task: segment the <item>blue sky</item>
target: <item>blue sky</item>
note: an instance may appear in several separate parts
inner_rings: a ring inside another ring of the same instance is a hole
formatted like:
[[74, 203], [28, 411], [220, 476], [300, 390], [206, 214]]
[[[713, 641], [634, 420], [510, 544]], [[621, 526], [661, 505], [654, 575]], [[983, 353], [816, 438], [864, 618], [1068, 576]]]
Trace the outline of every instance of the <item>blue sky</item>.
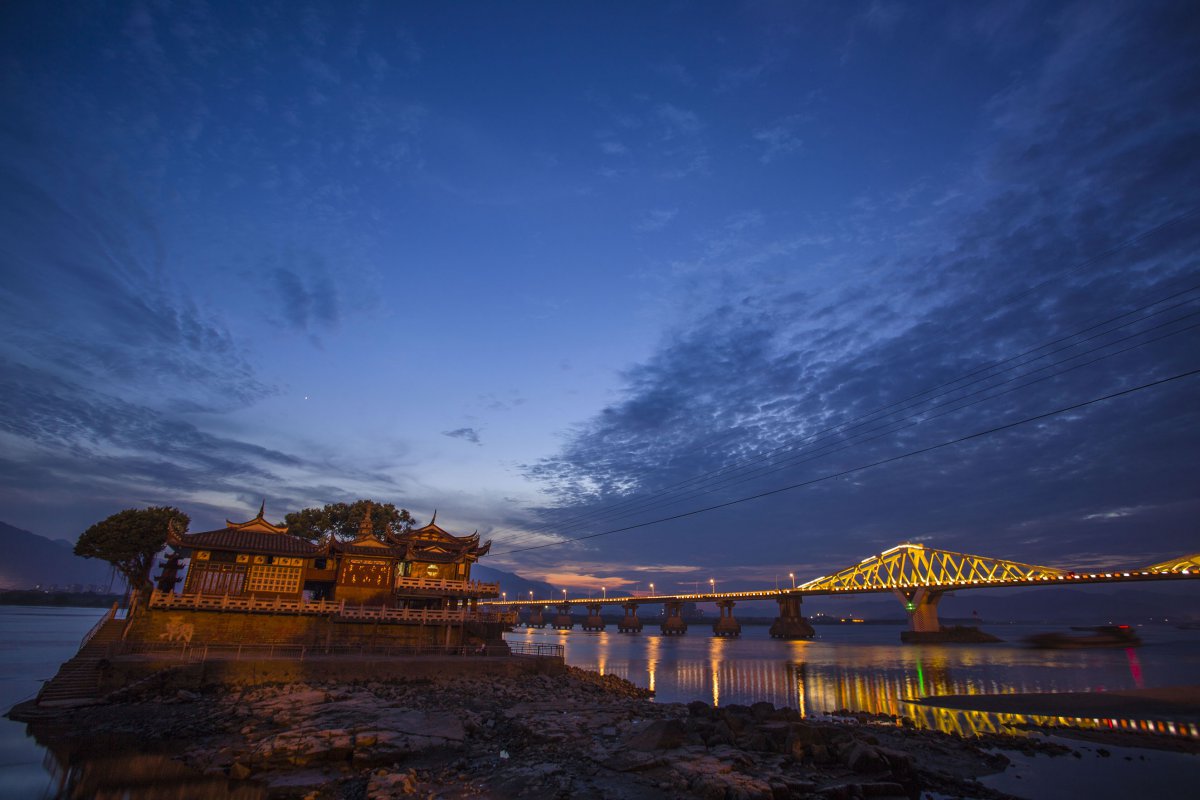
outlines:
[[[65, 539], [120, 508], [169, 502], [191, 513], [194, 531], [252, 514], [264, 497], [270, 514], [366, 495], [495, 539], [493, 565], [574, 588], [721, 579], [750, 586], [789, 572], [817, 575], [905, 540], [1050, 564], [1135, 563], [1195, 550], [1198, 378], [1189, 378], [954, 446], [706, 514], [536, 551], [518, 549], [610, 530], [814, 479], [1197, 368], [1197, 201], [1200, 106], [1197, 17], [1187, 3], [867, 3], [460, 4], [9, 3], [0, 14], [3, 120], [0, 124], [0, 519]], [[839, 446], [817, 451], [808, 436], [1124, 313], [1024, 371], [1058, 363], [1013, 384], [1014, 370], [959, 390], [998, 395], [968, 406], [905, 406], [903, 430], [834, 429]], [[733, 481], [714, 486], [700, 478], [723, 468]]]

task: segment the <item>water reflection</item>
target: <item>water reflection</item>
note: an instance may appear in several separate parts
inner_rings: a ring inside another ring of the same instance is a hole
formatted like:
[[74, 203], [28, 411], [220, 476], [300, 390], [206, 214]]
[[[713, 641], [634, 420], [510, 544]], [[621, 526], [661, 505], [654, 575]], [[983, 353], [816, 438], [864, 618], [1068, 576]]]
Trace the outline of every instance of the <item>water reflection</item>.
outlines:
[[659, 659], [659, 647], [660, 641], [658, 637], [652, 637], [646, 640], [647, 667], [648, 679], [648, 688], [652, 691], [656, 691], [656, 686], [655, 675]]
[[167, 756], [133, 751], [129, 741], [121, 739], [89, 740], [81, 747], [79, 738], [65, 739], [60, 731], [32, 725], [29, 730], [46, 750], [43, 765], [50, 778], [50, 786], [42, 797], [58, 800], [163, 800], [167, 798], [185, 798], [192, 800], [267, 800], [268, 788], [253, 781], [232, 781], [224, 777], [201, 775]]
[[974, 736], [983, 734], [1019, 732], [1023, 727], [1066, 727], [1089, 730], [1139, 732], [1148, 734], [1178, 736], [1195, 739], [1200, 738], [1200, 726], [1193, 722], [1107, 718], [1092, 718], [1046, 715], [988, 712], [940, 708], [906, 701], [904, 713], [916, 722], [917, 726], [965, 736]]
[[724, 637], [712, 637], [709, 641], [709, 662], [712, 679], [712, 704], [714, 708], [720, 706], [720, 672], [725, 663], [723, 655], [727, 642]]
[[[1037, 651], [1017, 645], [914, 646], [882, 641], [897, 636], [894, 628], [831, 631], [815, 641], [780, 642], [748, 625], [741, 639], [693, 635], [666, 638], [649, 632], [638, 635], [576, 633], [558, 640], [566, 645], [568, 664], [611, 672], [655, 691], [659, 702], [683, 702], [702, 699], [715, 705], [748, 704], [761, 700], [798, 709], [806, 717], [846, 710], [912, 717], [919, 725], [957, 733], [991, 732], [1017, 724], [1071, 724], [1080, 727], [1112, 728], [1197, 737], [1196, 726], [1192, 723], [1142, 720], [1074, 720], [942, 710], [913, 705], [912, 700], [932, 696], [1112, 690], [1191, 684], [1200, 672], [1200, 637], [1193, 632], [1167, 630], [1141, 650]], [[543, 634], [537, 630], [512, 634], [518, 640], [535, 640]], [[1024, 631], [1008, 632], [1009, 639], [1019, 641]]]

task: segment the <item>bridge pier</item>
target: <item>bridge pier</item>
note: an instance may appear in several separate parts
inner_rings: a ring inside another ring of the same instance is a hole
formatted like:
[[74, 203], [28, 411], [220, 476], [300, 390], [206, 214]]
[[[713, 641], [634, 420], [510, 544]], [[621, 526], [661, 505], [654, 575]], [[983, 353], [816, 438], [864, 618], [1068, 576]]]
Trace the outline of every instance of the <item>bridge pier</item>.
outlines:
[[682, 617], [683, 601], [677, 600], [669, 600], [664, 603], [666, 615], [660, 627], [661, 631], [663, 635], [681, 635], [685, 634], [687, 630], [687, 626]]
[[598, 603], [594, 604], [589, 603], [586, 607], [588, 611], [588, 615], [582, 626], [584, 631], [603, 631], [606, 626], [601, 614], [602, 605]]
[[716, 602], [720, 618], [713, 624], [713, 632], [715, 636], [735, 637], [740, 636], [741, 627], [733, 615], [734, 600], [724, 599]]
[[946, 627], [941, 625], [937, 615], [937, 606], [945, 591], [922, 588], [913, 589], [897, 589], [893, 592], [904, 604], [909, 620], [909, 630], [900, 632], [901, 642], [909, 643], [985, 643], [1002, 641], [999, 638], [973, 627], [954, 626]]
[[530, 613], [526, 620], [525, 624], [527, 628], [544, 628], [546, 624], [544, 614], [545, 606], [540, 604], [535, 604], [530, 606]]
[[573, 628], [574, 622], [570, 612], [572, 607], [567, 603], [562, 603], [556, 606], [558, 612], [554, 619], [553, 628], [560, 630], [569, 630]]
[[941, 626], [937, 614], [937, 606], [945, 592], [932, 590], [925, 588], [903, 590], [899, 589], [894, 590], [895, 595], [904, 603], [909, 622], [909, 631], [915, 633], [937, 633], [941, 631]]
[[643, 628], [643, 624], [637, 615], [638, 603], [628, 602], [622, 605], [626, 614], [618, 624], [618, 631], [624, 633], [633, 633], [640, 632]]
[[801, 614], [801, 606], [802, 596], [798, 594], [779, 595], [776, 599], [779, 609], [779, 615], [774, 621], [769, 631], [771, 638], [788, 639], [812, 639], [816, 632], [811, 625]]

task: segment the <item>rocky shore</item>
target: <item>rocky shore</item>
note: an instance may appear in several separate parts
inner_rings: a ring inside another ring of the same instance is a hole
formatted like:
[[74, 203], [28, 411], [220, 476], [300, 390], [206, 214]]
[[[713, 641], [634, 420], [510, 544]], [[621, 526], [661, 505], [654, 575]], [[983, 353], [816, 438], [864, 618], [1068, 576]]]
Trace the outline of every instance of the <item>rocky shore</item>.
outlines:
[[80, 797], [102, 793], [105, 776], [122, 770], [96, 768], [98, 761], [120, 761], [123, 753], [157, 754], [176, 771], [181, 763], [197, 781], [220, 782], [215, 796], [302, 798], [661, 798], [919, 798], [931, 791], [949, 797], [1006, 798], [976, 782], [975, 777], [1002, 769], [1009, 762], [997, 749], [1065, 753], [1068, 749], [1017, 736], [967, 740], [865, 716], [838, 722], [801, 719], [795, 710], [759, 703], [752, 706], [652, 703], [648, 692], [618, 678], [570, 668], [563, 674], [483, 678], [452, 677], [389, 682], [297, 684], [162, 693], [147, 687], [128, 692], [118, 701], [78, 709], [32, 723], [32, 730], [69, 768]]

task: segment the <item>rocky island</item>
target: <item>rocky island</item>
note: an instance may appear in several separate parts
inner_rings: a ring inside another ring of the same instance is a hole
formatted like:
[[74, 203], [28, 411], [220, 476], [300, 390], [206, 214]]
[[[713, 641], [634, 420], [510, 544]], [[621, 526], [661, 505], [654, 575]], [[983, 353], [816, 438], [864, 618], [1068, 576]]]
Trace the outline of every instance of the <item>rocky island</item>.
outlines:
[[121, 691], [100, 704], [70, 709], [24, 709], [32, 732], [59, 760], [66, 796], [89, 798], [120, 789], [133, 798], [156, 797], [150, 787], [187, 786], [194, 796], [250, 798], [628, 798], [849, 798], [866, 797], [919, 798], [929, 791], [959, 797], [1004, 797], [973, 780], [1009, 763], [995, 748], [1066, 752], [1066, 748], [1017, 737], [967, 739], [864, 716], [839, 722], [802, 719], [795, 710], [758, 702], [752, 706], [653, 703], [649, 692], [616, 677], [565, 667], [550, 673], [485, 676], [456, 674], [389, 681], [325, 682], [209, 687], [196, 692], [152, 681]]

